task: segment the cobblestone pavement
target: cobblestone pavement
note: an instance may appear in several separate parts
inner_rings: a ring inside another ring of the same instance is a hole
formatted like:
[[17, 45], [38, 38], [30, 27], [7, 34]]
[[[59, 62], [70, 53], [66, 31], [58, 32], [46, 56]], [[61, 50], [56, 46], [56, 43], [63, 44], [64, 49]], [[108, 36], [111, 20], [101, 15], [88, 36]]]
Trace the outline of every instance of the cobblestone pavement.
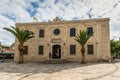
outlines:
[[114, 64], [110, 63], [89, 63], [85, 64], [75, 63], [53, 64], [47, 64], [35, 63], [31, 63], [17, 64], [13, 62], [10, 62], [6, 63], [0, 63], [0, 80], [120, 80], [120, 62]]

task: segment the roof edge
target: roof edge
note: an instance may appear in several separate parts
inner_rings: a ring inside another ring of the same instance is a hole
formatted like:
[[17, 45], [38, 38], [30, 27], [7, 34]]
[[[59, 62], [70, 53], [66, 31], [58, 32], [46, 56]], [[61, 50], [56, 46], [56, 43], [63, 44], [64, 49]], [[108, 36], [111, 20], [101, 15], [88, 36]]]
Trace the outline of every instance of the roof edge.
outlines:
[[78, 22], [76, 23], [80, 22], [84, 22], [89, 21], [87, 22], [96, 21], [110, 21], [110, 18], [92, 18], [94, 19], [90, 19], [76, 20], [63, 20], [57, 19], [59, 20], [54, 19], [53, 21], [45, 22], [33, 22], [19, 23], [15, 23], [16, 26], [27, 25], [40, 25], [50, 24], [54, 24], [58, 23], [56, 24], [61, 23], [71, 23]]

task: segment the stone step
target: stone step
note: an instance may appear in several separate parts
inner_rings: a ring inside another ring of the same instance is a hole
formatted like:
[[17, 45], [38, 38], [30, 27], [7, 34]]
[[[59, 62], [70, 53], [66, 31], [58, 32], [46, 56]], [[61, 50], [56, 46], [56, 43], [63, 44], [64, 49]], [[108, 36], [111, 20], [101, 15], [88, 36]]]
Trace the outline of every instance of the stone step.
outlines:
[[54, 64], [63, 63], [68, 63], [70, 61], [66, 60], [47, 60], [42, 63], [50, 63]]

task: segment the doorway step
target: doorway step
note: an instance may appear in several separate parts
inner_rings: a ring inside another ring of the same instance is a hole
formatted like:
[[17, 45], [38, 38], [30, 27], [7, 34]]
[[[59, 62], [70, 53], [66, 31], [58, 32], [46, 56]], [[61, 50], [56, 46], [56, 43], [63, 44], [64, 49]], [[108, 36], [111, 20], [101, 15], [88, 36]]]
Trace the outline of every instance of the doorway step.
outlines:
[[58, 60], [52, 59], [54, 60], [47, 60], [42, 63], [47, 63], [50, 64], [48, 63], [52, 64], [56, 64], [65, 63], [69, 63], [71, 61], [65, 60]]

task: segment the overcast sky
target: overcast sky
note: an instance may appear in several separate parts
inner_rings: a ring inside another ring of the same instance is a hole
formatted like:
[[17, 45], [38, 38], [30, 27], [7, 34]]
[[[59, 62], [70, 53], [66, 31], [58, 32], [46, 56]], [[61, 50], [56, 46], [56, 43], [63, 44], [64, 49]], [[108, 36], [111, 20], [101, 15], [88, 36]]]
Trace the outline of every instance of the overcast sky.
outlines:
[[120, 35], [120, 0], [0, 0], [0, 41], [2, 44], [3, 45], [11, 45], [14, 41], [14, 36], [7, 32], [2, 29], [3, 27], [7, 27], [14, 26], [16, 22], [32, 22], [34, 21], [33, 18], [35, 16], [37, 17], [38, 21], [42, 22], [46, 22], [50, 20], [52, 20], [57, 16], [62, 19], [67, 20], [74, 20], [96, 18], [104, 18], [109, 17], [110, 19], [110, 38], [118, 40], [118, 38]]

